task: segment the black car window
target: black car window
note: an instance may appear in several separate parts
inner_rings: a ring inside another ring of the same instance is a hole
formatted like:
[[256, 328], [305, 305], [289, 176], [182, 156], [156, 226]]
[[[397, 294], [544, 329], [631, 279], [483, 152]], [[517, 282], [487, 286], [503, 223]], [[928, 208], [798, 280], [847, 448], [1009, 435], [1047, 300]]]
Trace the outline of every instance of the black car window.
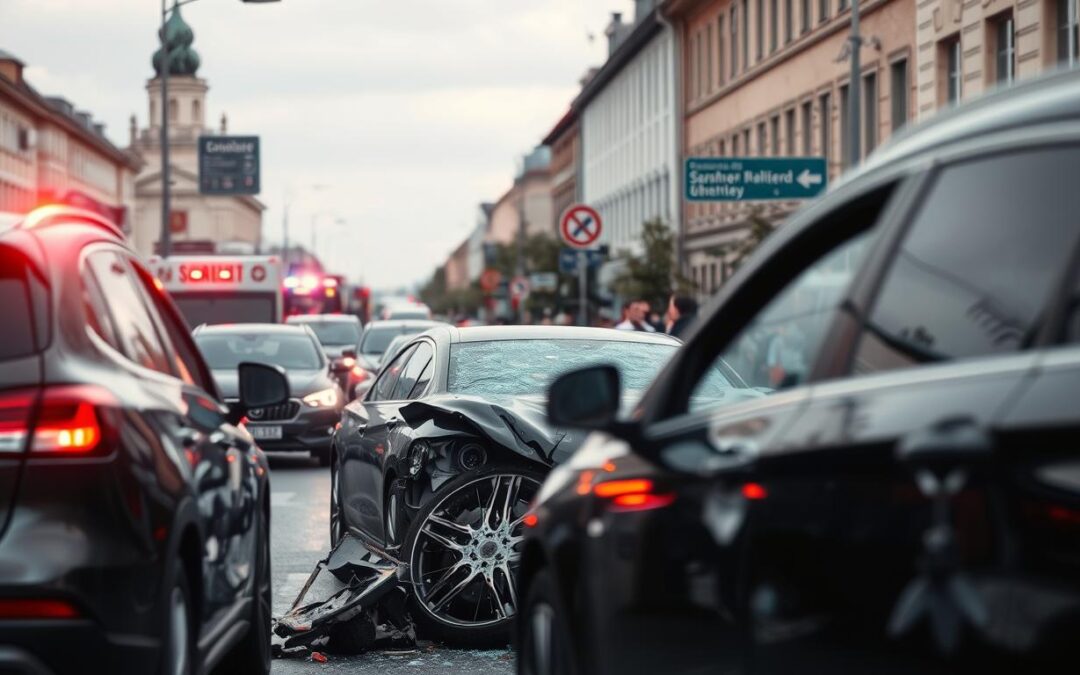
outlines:
[[433, 376], [435, 367], [435, 361], [433, 357], [427, 364], [424, 369], [418, 377], [415, 385], [409, 395], [410, 400], [418, 398], [424, 394]]
[[37, 306], [31, 293], [30, 276], [32, 274], [25, 258], [16, 250], [0, 246], [0, 315], [5, 319], [0, 324], [0, 361], [10, 360], [30, 355], [38, 351], [38, 342], [35, 338], [36, 314], [47, 311], [45, 306]]
[[331, 346], [354, 346], [358, 343], [360, 336], [360, 331], [358, 323], [339, 321], [334, 322], [326, 321], [306, 321], [301, 323], [310, 327], [314, 332], [322, 345]]
[[279, 366], [287, 370], [311, 371], [326, 367], [320, 349], [308, 334], [249, 331], [201, 332], [194, 338], [206, 361], [213, 370], [235, 370], [240, 363], [250, 361]]
[[403, 369], [414, 348], [410, 348], [405, 350], [389, 365], [384, 369], [379, 378], [373, 386], [371, 396], [369, 400], [376, 401], [393, 400], [392, 397], [396, 384]]
[[[805, 383], [823, 347], [826, 335], [838, 308], [878, 232], [876, 225], [894, 186], [888, 185], [859, 196], [825, 216], [806, 231], [821, 234], [813, 245], [818, 252], [811, 256], [801, 244], [793, 243], [759, 272], [762, 283], [780, 287], [751, 317], [711, 362], [711, 367], [699, 374], [686, 406], [691, 413], [763, 396]], [[758, 291], [757, 279], [751, 279], [744, 290], [749, 296]], [[802, 259], [801, 266], [791, 265], [791, 255]], [[722, 309], [721, 314], [710, 321], [725, 321]], [[719, 377], [732, 371], [738, 376]], [[776, 281], [777, 275], [788, 281]]]
[[402, 371], [394, 390], [393, 400], [401, 400], [408, 399], [420, 375], [433, 357], [434, 351], [430, 344], [426, 342], [420, 342], [416, 347], [412, 355]]
[[164, 349], [157, 334], [151, 317], [135, 285], [134, 273], [114, 251], [101, 250], [91, 253], [87, 258], [87, 262], [108, 303], [108, 308], [123, 353], [132, 361], [144, 367], [168, 374], [172, 374], [165, 356]]
[[1080, 166], [1080, 146], [1065, 146], [1003, 154], [945, 167], [923, 203], [891, 264], [862, 335], [851, 368], [857, 374], [916, 366], [920, 364], [1013, 352], [1024, 349], [1035, 338], [1052, 294], [1063, 283], [1065, 270], [1080, 238], [1080, 193], [1075, 184], [1075, 169]]
[[87, 268], [81, 276], [81, 280], [83, 292], [83, 305], [87, 323], [95, 333], [116, 350], [122, 352], [123, 350], [111, 320], [106, 302], [97, 281]]

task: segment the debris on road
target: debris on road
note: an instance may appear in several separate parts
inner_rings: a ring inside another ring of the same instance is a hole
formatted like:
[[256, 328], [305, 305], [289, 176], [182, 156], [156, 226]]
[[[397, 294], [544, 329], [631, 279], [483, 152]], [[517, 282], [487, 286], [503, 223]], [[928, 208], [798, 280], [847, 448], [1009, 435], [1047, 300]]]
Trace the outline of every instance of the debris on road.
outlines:
[[375, 648], [406, 649], [415, 647], [415, 631], [405, 609], [407, 597], [405, 588], [406, 566], [395, 559], [374, 552], [350, 535], [346, 535], [326, 558], [319, 561], [287, 613], [274, 622], [274, 657], [302, 656], [309, 653], [314, 661], [325, 662], [326, 656], [319, 651], [353, 655]]

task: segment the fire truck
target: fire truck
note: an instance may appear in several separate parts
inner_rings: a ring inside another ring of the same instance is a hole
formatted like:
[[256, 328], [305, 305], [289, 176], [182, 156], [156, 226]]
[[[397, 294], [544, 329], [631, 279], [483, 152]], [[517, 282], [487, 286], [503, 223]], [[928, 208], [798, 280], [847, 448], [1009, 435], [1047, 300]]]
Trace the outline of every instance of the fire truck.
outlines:
[[278, 323], [282, 321], [283, 311], [281, 260], [275, 256], [239, 255], [184, 255], [170, 257], [166, 259], [156, 256], [149, 258], [150, 269], [165, 290], [169, 292], [190, 326], [225, 323]]

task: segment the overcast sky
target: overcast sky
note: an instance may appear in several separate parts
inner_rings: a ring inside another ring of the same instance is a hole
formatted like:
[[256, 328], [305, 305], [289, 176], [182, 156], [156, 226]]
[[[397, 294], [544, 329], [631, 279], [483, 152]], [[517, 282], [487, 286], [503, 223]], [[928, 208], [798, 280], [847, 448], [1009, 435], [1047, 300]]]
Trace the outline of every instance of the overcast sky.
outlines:
[[[222, 112], [228, 113], [230, 132], [261, 135], [265, 240], [280, 241], [283, 195], [287, 185], [295, 192], [289, 236], [310, 243], [312, 217], [320, 222], [318, 251], [330, 265], [380, 288], [422, 281], [472, 229], [478, 202], [495, 200], [511, 183], [516, 158], [536, 145], [567, 108], [587, 67], [601, 63], [606, 53], [603, 32], [611, 10], [633, 13], [631, 0], [285, 0], [273, 5], [242, 4], [240, 0], [201, 0], [181, 10], [196, 34], [194, 46], [203, 60], [199, 75], [210, 82], [207, 122], [215, 127]], [[137, 114], [140, 128], [147, 125], [146, 80], [153, 75], [149, 59], [156, 48], [160, 0], [0, 0], [0, 46], [27, 62], [26, 78], [43, 94], [63, 96], [107, 124], [107, 133], [116, 144], [127, 145], [128, 116]]]

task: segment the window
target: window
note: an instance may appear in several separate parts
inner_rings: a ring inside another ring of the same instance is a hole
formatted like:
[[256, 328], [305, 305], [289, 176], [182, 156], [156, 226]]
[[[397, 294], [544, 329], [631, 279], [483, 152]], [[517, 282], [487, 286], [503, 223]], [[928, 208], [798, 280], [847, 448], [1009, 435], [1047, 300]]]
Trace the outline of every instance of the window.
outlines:
[[1000, 85], [1011, 84], [1015, 77], [1015, 33], [1012, 12], [1006, 12], [994, 19], [991, 23], [993, 31], [994, 63], [994, 81]]
[[136, 287], [132, 271], [121, 257], [112, 251], [103, 250], [89, 254], [87, 263], [102, 292], [103, 297], [107, 298], [109, 311], [122, 352], [133, 362], [143, 367], [165, 373], [171, 373], [164, 351], [150, 316]]
[[733, 3], [731, 7], [730, 14], [729, 28], [730, 32], [730, 75], [733, 80], [737, 76], [739, 63], [738, 52], [738, 7]]
[[765, 9], [764, 0], [756, 0], [755, 19], [756, 61], [762, 60], [764, 56], [765, 16]]
[[[975, 160], [945, 168], [923, 204], [890, 268], [859, 344], [853, 368], [862, 373], [909, 367], [921, 364], [1022, 350], [1038, 329], [1045, 304], [1055, 290], [1080, 237], [1080, 196], [1070, 175], [1080, 163], [1080, 146], [1068, 146], [1024, 151]], [[987, 191], [992, 186], [1009, 185], [1008, 191]]]
[[800, 32], [805, 33], [810, 30], [812, 9], [812, 0], [800, 0]]
[[869, 73], [863, 79], [863, 133], [864, 139], [862, 152], [864, 156], [868, 156], [876, 145], [878, 133], [878, 121], [877, 114], [878, 98], [876, 73]]
[[431, 361], [434, 355], [434, 350], [428, 342], [420, 342], [413, 351], [412, 355], [404, 366], [399, 377], [394, 389], [393, 400], [405, 400], [410, 399], [420, 377]]
[[748, 156], [751, 155], [751, 131], [749, 126], [742, 131], [743, 137], [743, 145], [744, 151]]
[[820, 142], [821, 144], [820, 155], [828, 161], [831, 154], [831, 95], [828, 91], [819, 95], [820, 131]]
[[[0, 247], [0, 313], [5, 319], [0, 325], [0, 362], [21, 358], [35, 353], [45, 340], [35, 334], [36, 325], [44, 319], [48, 320], [48, 303], [36, 303], [32, 293], [33, 274], [29, 262], [17, 251], [7, 247]], [[39, 318], [38, 314], [46, 314]]]
[[802, 138], [803, 156], [810, 156], [813, 154], [812, 147], [812, 101], [805, 101], [801, 107]]
[[725, 69], [724, 65], [725, 53], [725, 46], [724, 41], [725, 37], [724, 22], [724, 16], [720, 15], [717, 20], [717, 76], [718, 84], [723, 85], [725, 78]]
[[199, 100], [193, 100], [191, 108], [192, 114], [192, 124], [197, 125], [201, 124], [201, 105]]
[[742, 11], [742, 37], [741, 41], [742, 51], [742, 66], [743, 70], [749, 69], [749, 0], [743, 0]]
[[385, 368], [379, 378], [372, 387], [369, 400], [373, 402], [391, 400], [399, 377], [413, 351], [417, 348], [411, 347], [402, 351], [387, 368]]
[[[730, 401], [744, 400], [749, 397], [730, 395], [730, 386], [766, 388], [765, 393], [797, 386], [806, 381], [817, 359], [832, 321], [874, 238], [875, 230], [873, 226], [891, 191], [888, 186], [858, 198], [828, 215], [816, 227], [823, 233], [832, 229], [831, 241], [823, 242], [820, 237], [813, 245], [817, 251], [806, 250], [805, 254], [812, 262], [801, 271], [795, 270], [782, 281], [773, 281], [781, 270], [764, 268], [758, 277], [747, 282], [764, 286], [757, 293], [769, 298], [743, 326], [713, 362], [713, 366], [695, 386], [688, 407], [692, 411], [718, 407]], [[716, 375], [723, 373], [726, 386], [716, 381]]]
[[713, 57], [712, 53], [713, 43], [712, 25], [711, 24], [706, 27], [705, 38], [705, 54], [704, 58], [705, 72], [705, 89], [706, 93], [711, 93], [713, 86], [712, 68], [713, 62]]
[[83, 295], [83, 304], [88, 326], [109, 345], [119, 352], [122, 352], [122, 347], [114, 329], [109, 315], [108, 306], [92, 273], [87, 271], [82, 275]]
[[784, 40], [785, 44], [789, 42], [793, 39], [793, 27], [794, 19], [793, 15], [794, 9], [794, 4], [793, 0], [784, 0]]
[[770, 143], [772, 156], [780, 156], [780, 115], [774, 115], [770, 121]]
[[701, 97], [702, 91], [702, 84], [701, 79], [702, 75], [701, 60], [701, 53], [702, 49], [700, 32], [693, 36], [693, 46], [694, 54], [692, 62], [692, 70], [691, 74], [692, 84], [692, 99], [695, 100]]
[[167, 338], [163, 341], [171, 345], [170, 358], [174, 366], [174, 372], [185, 382], [199, 387], [205, 392], [214, 394], [217, 390], [196, 345], [191, 336], [190, 330], [177, 313], [172, 309], [153, 285], [152, 277], [137, 265], [133, 265], [140, 288], [159, 320], [158, 325], [162, 332]]
[[770, 0], [769, 11], [769, 53], [775, 52], [778, 46], [779, 7], [779, 0]]
[[891, 128], [894, 133], [907, 123], [908, 115], [908, 94], [909, 90], [908, 75], [908, 63], [906, 59], [900, 59], [891, 64], [890, 69], [891, 103]]
[[736, 134], [732, 136], [731, 140], [732, 156], [734, 157], [738, 157], [740, 151], [739, 136], [740, 135]]
[[940, 49], [945, 68], [943, 73], [944, 81], [944, 101], [949, 104], [957, 103], [961, 95], [961, 48], [959, 35], [942, 42]]
[[1058, 62], [1071, 66], [1076, 65], [1080, 60], [1080, 17], [1078, 17], [1078, 0], [1057, 0], [1057, 40]]
[[766, 156], [767, 142], [766, 136], [767, 134], [765, 121], [758, 124], [757, 131], [757, 152], [758, 156]]
[[173, 123], [177, 122], [178, 116], [178, 103], [176, 99], [170, 99], [169, 102], [168, 113], [169, 121]]
[[843, 11], [847, 9], [849, 0], [839, 0], [838, 7], [838, 13]]
[[785, 147], [787, 156], [796, 156], [795, 146], [796, 122], [796, 114], [795, 109], [790, 109], [785, 112]]
[[829, 19], [830, 8], [829, 4], [831, 0], [819, 0], [819, 21], [823, 23]]
[[850, 139], [849, 116], [849, 89], [847, 85], [840, 87], [839, 114], [840, 151], [841, 155], [840, 161], [842, 167], [846, 168], [850, 167]]

